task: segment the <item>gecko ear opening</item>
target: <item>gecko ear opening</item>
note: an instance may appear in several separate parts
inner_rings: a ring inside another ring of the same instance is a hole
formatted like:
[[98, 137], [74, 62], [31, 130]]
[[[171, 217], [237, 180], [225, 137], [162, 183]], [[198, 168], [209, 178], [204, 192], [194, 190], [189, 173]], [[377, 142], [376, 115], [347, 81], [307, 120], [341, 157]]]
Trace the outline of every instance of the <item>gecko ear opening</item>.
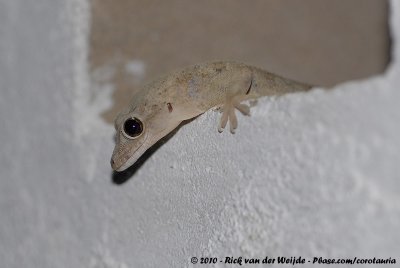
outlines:
[[139, 137], [144, 131], [144, 126], [142, 122], [142, 121], [135, 117], [131, 117], [126, 120], [125, 121], [123, 125], [122, 132], [126, 138], [131, 139], [135, 139]]

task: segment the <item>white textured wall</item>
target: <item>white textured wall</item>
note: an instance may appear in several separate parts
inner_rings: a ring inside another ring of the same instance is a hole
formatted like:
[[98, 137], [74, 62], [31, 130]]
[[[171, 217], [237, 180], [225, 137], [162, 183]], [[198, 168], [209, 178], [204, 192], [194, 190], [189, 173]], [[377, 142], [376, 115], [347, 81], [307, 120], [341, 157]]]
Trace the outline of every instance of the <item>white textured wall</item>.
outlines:
[[[256, 257], [274, 256], [373, 257], [396, 257], [400, 263], [400, 90], [399, 44], [395, 42], [393, 47], [396, 57], [385, 75], [339, 86], [333, 91], [316, 90], [305, 94], [295, 94], [277, 99], [262, 99], [249, 118], [240, 117], [238, 134], [217, 133], [216, 126], [219, 115], [211, 111], [183, 128], [148, 160], [131, 179], [120, 185], [112, 183], [109, 159], [113, 145], [113, 127], [100, 120], [99, 113], [110, 104], [110, 86], [89, 86], [86, 61], [87, 49], [88, 8], [84, 1], [40, 0], [32, 2], [0, 0], [0, 149], [0, 259], [2, 267], [173, 267], [190, 266], [190, 256], [209, 256], [216, 257], [233, 256]], [[400, 3], [393, 0], [392, 32], [397, 42], [400, 29]]]

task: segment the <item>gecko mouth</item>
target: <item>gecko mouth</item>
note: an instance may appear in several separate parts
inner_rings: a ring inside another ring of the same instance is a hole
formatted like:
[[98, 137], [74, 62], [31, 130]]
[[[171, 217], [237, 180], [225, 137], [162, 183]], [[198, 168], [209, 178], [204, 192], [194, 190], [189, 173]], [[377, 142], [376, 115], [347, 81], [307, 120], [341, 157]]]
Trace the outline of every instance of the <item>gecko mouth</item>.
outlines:
[[113, 166], [114, 161], [112, 159], [111, 162], [112, 168], [116, 171], [120, 172], [125, 170], [135, 163], [137, 161], [138, 157], [137, 158], [135, 157], [131, 157], [133, 158], [129, 158], [126, 162], [121, 165], [120, 166], [120, 167], [115, 166], [115, 165]]
[[[130, 157], [123, 157], [126, 152], [122, 151], [121, 153], [117, 153], [113, 154], [113, 155], [110, 162], [112, 169], [119, 172], [124, 170], [128, 168], [135, 163], [140, 156], [144, 153], [143, 146], [146, 142], [142, 142], [131, 155]], [[122, 160], [117, 160], [120, 159]]]

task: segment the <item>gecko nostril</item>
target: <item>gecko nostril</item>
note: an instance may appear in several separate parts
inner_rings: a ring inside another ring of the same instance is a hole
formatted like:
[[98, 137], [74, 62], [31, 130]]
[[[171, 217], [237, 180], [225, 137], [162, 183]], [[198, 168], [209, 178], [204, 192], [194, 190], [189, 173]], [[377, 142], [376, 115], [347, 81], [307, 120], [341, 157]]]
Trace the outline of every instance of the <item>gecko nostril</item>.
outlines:
[[116, 164], [115, 163], [113, 159], [111, 159], [110, 163], [112, 167]]

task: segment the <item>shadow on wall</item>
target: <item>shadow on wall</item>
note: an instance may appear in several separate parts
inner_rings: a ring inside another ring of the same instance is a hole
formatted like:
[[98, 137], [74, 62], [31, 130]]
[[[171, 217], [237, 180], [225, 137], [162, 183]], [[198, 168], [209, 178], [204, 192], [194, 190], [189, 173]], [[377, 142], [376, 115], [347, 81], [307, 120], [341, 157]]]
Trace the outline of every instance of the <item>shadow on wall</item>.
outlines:
[[175, 129], [166, 136], [161, 139], [155, 144], [146, 151], [132, 166], [125, 170], [121, 172], [112, 171], [112, 176], [111, 176], [113, 184], [119, 185], [123, 184], [129, 180], [129, 179], [135, 175], [135, 174], [141, 167], [152, 155], [154, 153], [170, 139], [175, 135], [182, 126], [189, 123], [194, 120], [196, 119], [194, 117], [193, 119], [187, 120], [183, 122]]

